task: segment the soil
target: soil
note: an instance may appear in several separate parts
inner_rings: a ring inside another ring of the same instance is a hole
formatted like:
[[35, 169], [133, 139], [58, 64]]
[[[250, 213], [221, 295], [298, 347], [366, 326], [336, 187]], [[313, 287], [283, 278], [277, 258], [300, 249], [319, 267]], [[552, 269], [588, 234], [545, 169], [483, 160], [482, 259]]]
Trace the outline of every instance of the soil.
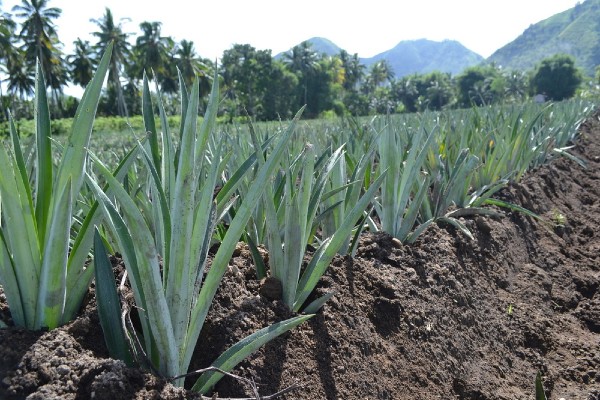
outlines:
[[[499, 197], [529, 209], [544, 217], [545, 224], [520, 213], [501, 210], [502, 218], [481, 217], [464, 221], [476, 237], [472, 240], [448, 226], [433, 226], [412, 245], [402, 245], [385, 234], [365, 233], [355, 257], [337, 257], [320, 283], [318, 294], [333, 290], [337, 293], [310, 321], [266, 345], [232, 371], [239, 376], [254, 380], [263, 397], [297, 383], [302, 386], [281, 396], [288, 399], [534, 399], [536, 373], [541, 372], [547, 396], [552, 399], [600, 400], [600, 112], [586, 120], [571, 154], [589, 163], [586, 169], [564, 157], [528, 173], [519, 184], [512, 184]], [[0, 330], [0, 399], [178, 399], [198, 397], [142, 370], [108, 358], [92, 297], [74, 322], [50, 332], [29, 332], [12, 327]], [[228, 346], [247, 334], [292, 315], [278, 300], [272, 300], [274, 290], [257, 281], [249, 250], [239, 245], [205, 324], [191, 369], [205, 368]], [[253, 397], [252, 389], [228, 376], [217, 384], [214, 394], [223, 397]], [[0, 294], [0, 317], [6, 322], [10, 319], [4, 299]]]

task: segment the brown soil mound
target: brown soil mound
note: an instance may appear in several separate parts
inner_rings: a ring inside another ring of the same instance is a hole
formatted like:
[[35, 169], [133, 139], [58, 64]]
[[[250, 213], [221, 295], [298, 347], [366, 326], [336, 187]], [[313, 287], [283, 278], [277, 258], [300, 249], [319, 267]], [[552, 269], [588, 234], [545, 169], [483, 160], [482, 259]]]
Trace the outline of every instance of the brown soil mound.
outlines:
[[[432, 227], [413, 245], [398, 245], [386, 234], [364, 234], [356, 257], [337, 257], [317, 290], [337, 292], [318, 315], [300, 327], [270, 343], [241, 364], [234, 373], [254, 380], [263, 396], [298, 382], [304, 386], [282, 397], [290, 399], [533, 399], [536, 372], [542, 371], [546, 393], [553, 399], [600, 399], [600, 236], [600, 123], [597, 114], [582, 126], [581, 136], [571, 153], [588, 162], [587, 170], [564, 157], [530, 173], [520, 182], [500, 194], [505, 199], [528, 208], [554, 223], [544, 224], [518, 213], [509, 212], [501, 219], [480, 218], [464, 221], [475, 234], [474, 242], [449, 227]], [[0, 398], [71, 399], [194, 398], [192, 394], [145, 373], [108, 358], [92, 301], [76, 321], [52, 332], [34, 333], [11, 328], [0, 330]], [[266, 325], [291, 316], [283, 305], [260, 296], [260, 283], [256, 280], [249, 252], [241, 245], [220, 289], [204, 329], [192, 368], [205, 368], [230, 344]], [[230, 378], [224, 378], [215, 389], [220, 397], [241, 397], [253, 395], [249, 388]], [[7, 318], [6, 306], [0, 295], [0, 316]]]

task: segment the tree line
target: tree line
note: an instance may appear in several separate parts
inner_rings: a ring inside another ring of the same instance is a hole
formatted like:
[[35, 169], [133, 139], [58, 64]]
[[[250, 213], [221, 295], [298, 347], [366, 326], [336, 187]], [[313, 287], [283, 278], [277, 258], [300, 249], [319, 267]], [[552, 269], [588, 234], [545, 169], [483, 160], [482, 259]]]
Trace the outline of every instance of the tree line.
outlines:
[[273, 57], [271, 50], [259, 50], [248, 44], [237, 44], [224, 51], [218, 65], [196, 53], [194, 42], [185, 39], [178, 42], [169, 36], [163, 36], [160, 21], [146, 21], [139, 24], [140, 32], [134, 37], [123, 30], [123, 19], [116, 19], [108, 7], [100, 18], [92, 20], [98, 29], [92, 33], [95, 42], [78, 39], [73, 44], [73, 54], [65, 54], [54, 23], [63, 10], [50, 6], [50, 0], [23, 0], [9, 12], [4, 11], [0, 0], [0, 75], [7, 91], [0, 94], [2, 110], [1, 120], [6, 118], [6, 110], [10, 108], [17, 117], [29, 117], [32, 112], [29, 102], [35, 87], [35, 67], [38, 59], [44, 72], [52, 104], [51, 111], [55, 117], [71, 117], [77, 106], [77, 99], [64, 95], [64, 88], [69, 84], [84, 87], [90, 80], [102, 53], [110, 42], [115, 42], [107, 86], [100, 104], [98, 114], [127, 116], [141, 114], [141, 82], [145, 73], [151, 74], [169, 106], [176, 107], [179, 87], [183, 82], [189, 86], [196, 75], [201, 79], [201, 97], [208, 94], [216, 68], [225, 93], [220, 114], [228, 119], [250, 116], [257, 120], [271, 120], [291, 117], [301, 106], [306, 105], [305, 117], [352, 114], [359, 115], [393, 112], [411, 112], [523, 101], [532, 95], [543, 94], [547, 99], [560, 100], [573, 96], [584, 80], [572, 57], [565, 55], [556, 55], [543, 61], [532, 71], [506, 71], [495, 65], [482, 65], [469, 68], [456, 76], [439, 71], [396, 78], [390, 66], [384, 59], [366, 68], [357, 55], [343, 51], [332, 56], [316, 52], [309, 42], [304, 42], [279, 57]]

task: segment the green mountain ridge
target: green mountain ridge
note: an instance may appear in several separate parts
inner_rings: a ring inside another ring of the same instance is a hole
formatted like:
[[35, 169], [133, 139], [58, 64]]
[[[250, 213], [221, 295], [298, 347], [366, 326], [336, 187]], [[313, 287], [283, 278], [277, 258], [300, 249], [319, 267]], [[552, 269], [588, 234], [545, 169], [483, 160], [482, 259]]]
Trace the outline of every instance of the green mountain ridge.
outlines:
[[600, 62], [600, 0], [588, 0], [570, 9], [555, 15], [532, 25], [513, 41], [494, 52], [486, 61], [495, 63], [507, 69], [527, 70], [532, 68], [543, 59], [561, 53], [573, 56], [576, 60], [576, 64], [588, 74], [593, 76], [595, 68]]

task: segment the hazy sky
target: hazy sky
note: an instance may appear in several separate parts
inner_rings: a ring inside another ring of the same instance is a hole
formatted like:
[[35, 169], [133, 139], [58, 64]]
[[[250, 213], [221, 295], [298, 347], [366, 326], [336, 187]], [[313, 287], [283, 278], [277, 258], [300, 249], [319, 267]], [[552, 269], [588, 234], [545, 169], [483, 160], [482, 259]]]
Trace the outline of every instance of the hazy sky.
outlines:
[[[171, 36], [176, 40], [186, 39], [194, 41], [197, 53], [203, 57], [214, 59], [221, 56], [223, 51], [238, 43], [248, 43], [258, 49], [270, 49], [276, 54], [312, 37], [319, 36], [327, 38], [350, 53], [357, 53], [362, 57], [369, 57], [391, 48], [401, 41], [425, 38], [437, 41], [447, 39], [457, 40], [469, 49], [486, 57], [518, 36], [530, 25], [574, 6], [578, 0], [429, 0], [395, 1], [373, 0], [354, 1], [302, 0], [297, 1], [273, 0], [216, 0], [210, 1], [156, 0], [49, 0], [49, 5], [60, 8], [64, 11], [57, 23], [60, 39], [65, 45], [65, 51], [69, 53], [76, 38], [95, 40], [88, 34], [97, 28], [90, 20], [102, 18], [105, 7], [110, 8], [115, 19], [130, 18], [130, 21], [123, 21], [124, 31], [139, 35], [139, 23], [143, 21], [162, 21], [162, 35]], [[10, 11], [20, 0], [3, 0], [3, 11]]]

